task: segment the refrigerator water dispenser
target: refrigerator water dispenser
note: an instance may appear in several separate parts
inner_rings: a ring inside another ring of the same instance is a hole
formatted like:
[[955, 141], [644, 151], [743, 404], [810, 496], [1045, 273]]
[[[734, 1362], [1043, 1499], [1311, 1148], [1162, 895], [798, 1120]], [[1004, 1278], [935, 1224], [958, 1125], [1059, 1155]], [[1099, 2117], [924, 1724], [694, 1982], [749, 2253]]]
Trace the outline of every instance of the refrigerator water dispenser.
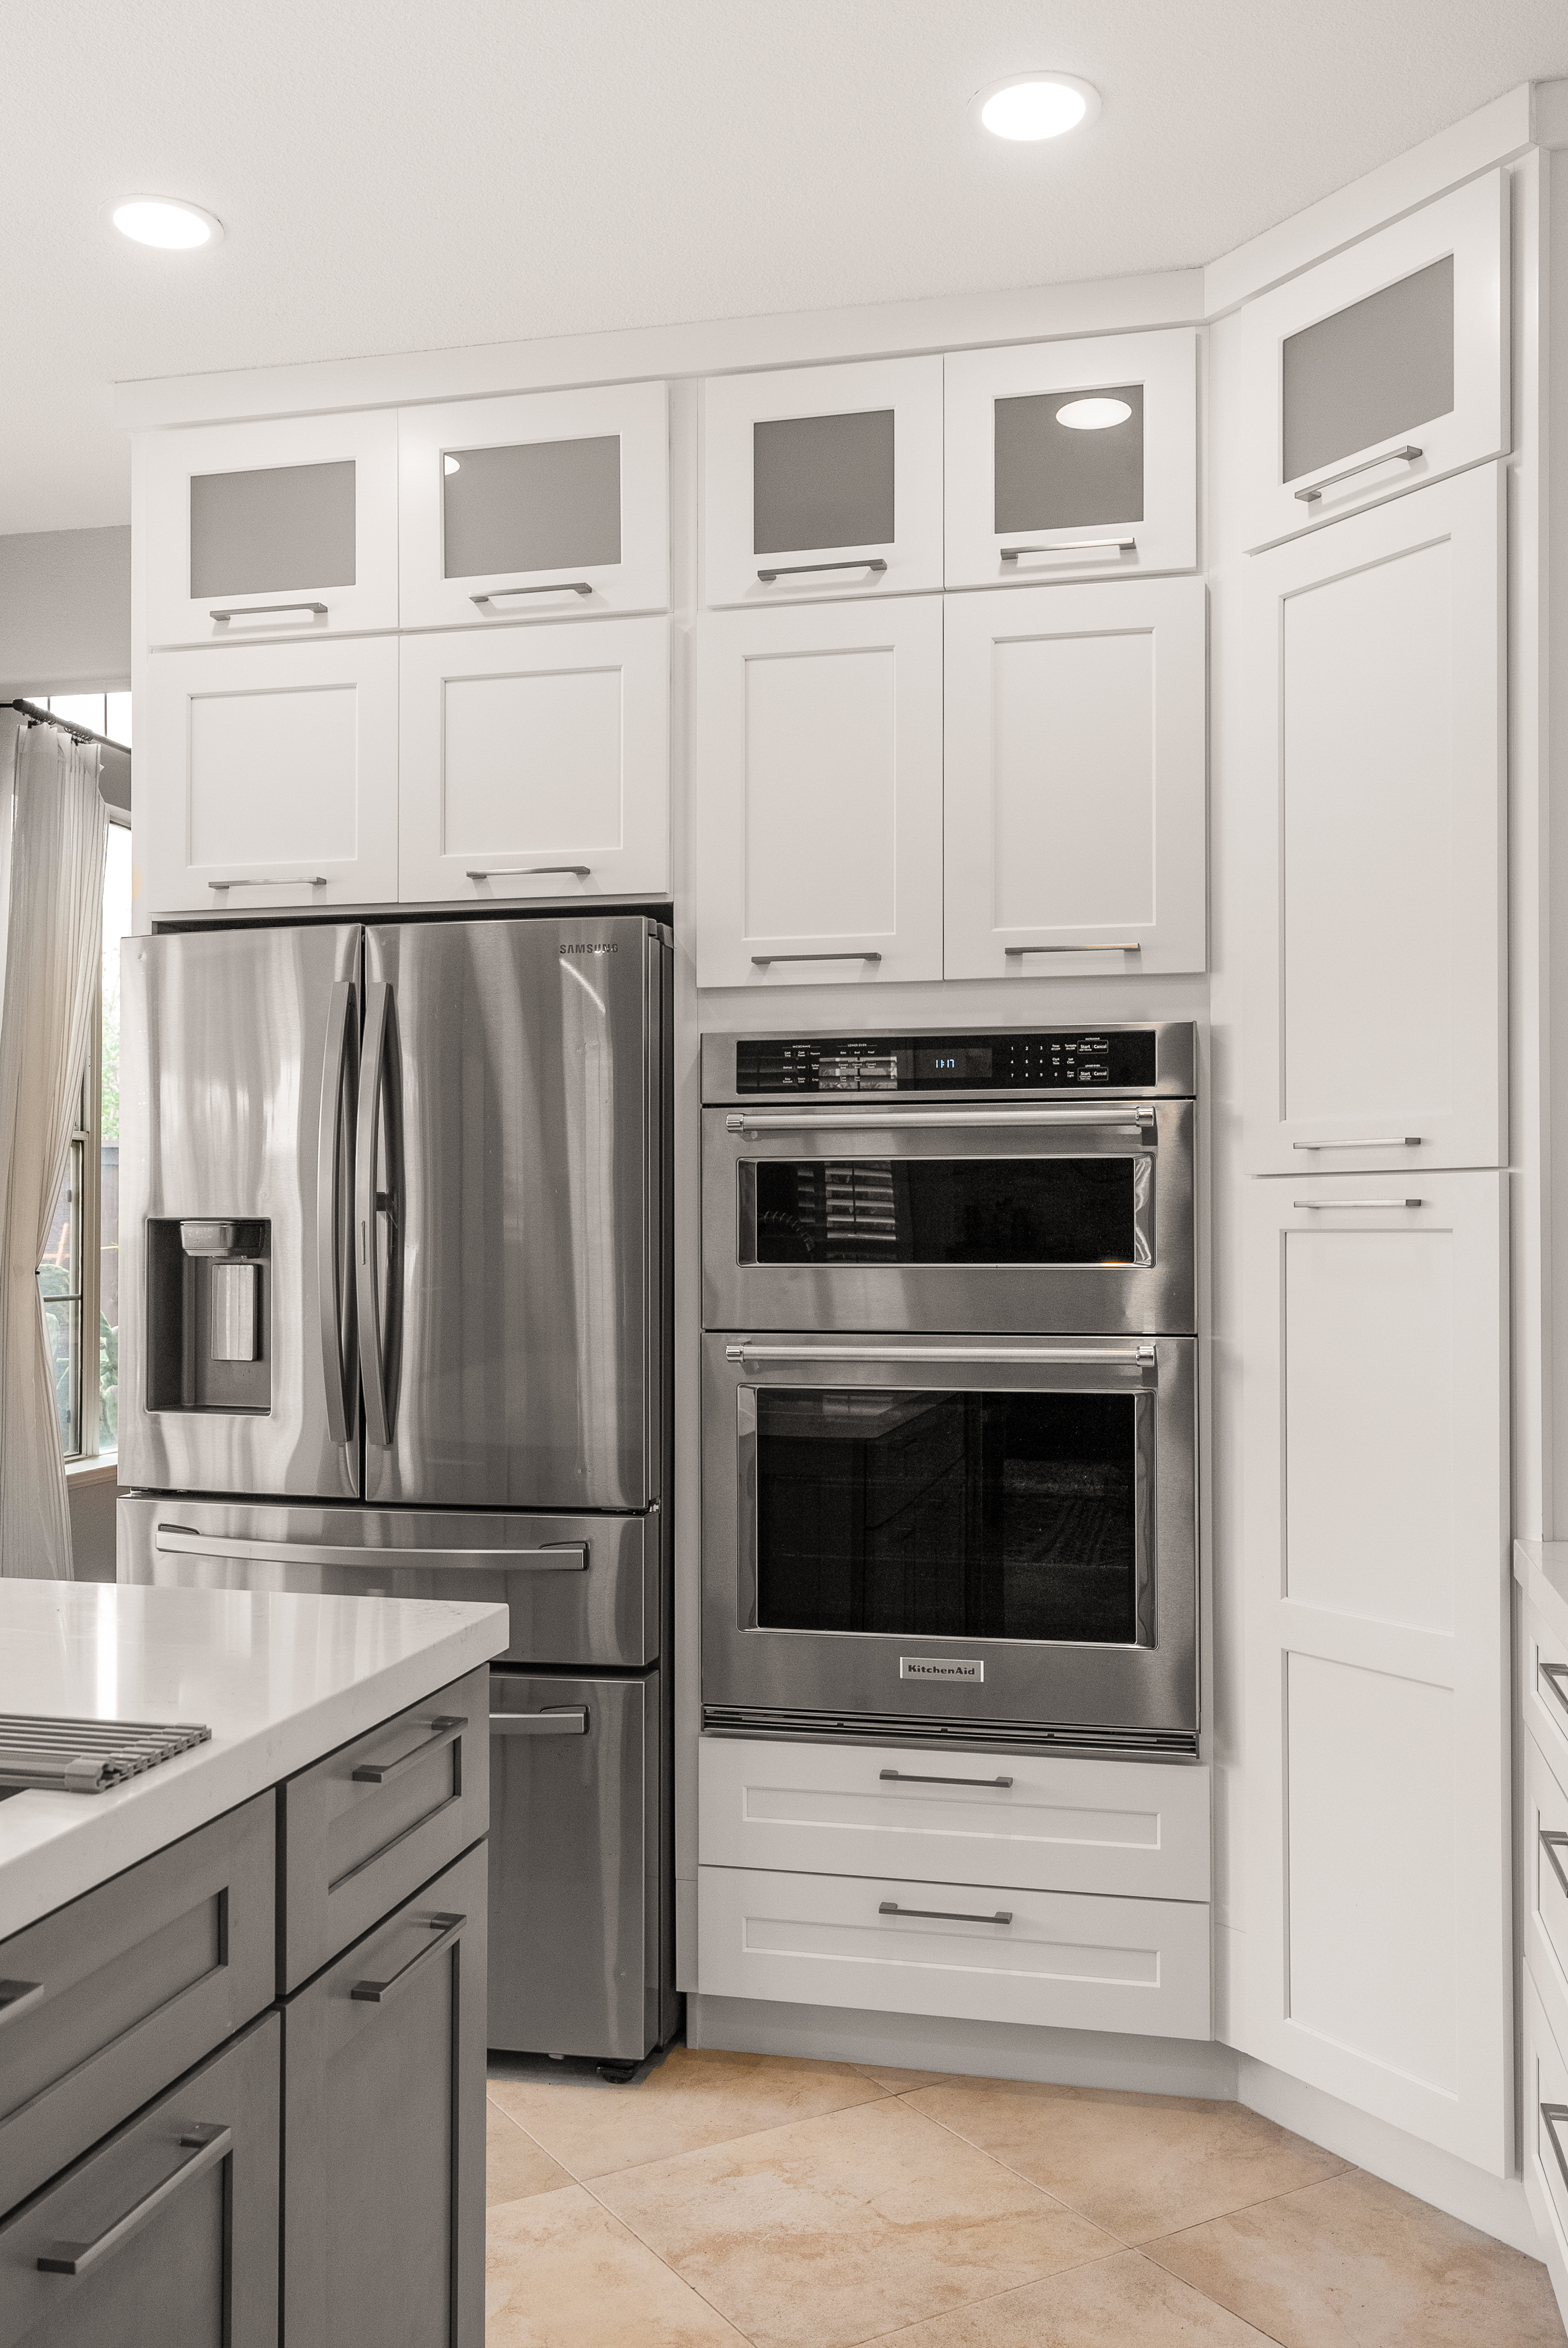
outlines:
[[264, 1220], [152, 1219], [148, 1222], [148, 1406], [154, 1411], [267, 1412], [271, 1408], [270, 1282], [270, 1223]]

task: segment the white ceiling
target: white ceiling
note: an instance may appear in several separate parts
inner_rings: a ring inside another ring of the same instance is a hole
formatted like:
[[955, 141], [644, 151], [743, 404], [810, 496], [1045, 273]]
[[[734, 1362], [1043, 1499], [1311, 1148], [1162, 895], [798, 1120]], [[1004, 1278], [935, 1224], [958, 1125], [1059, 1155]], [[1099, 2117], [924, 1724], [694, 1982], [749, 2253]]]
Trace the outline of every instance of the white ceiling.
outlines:
[[[92, 526], [128, 518], [128, 446], [109, 419], [110, 384], [123, 379], [1114, 275], [1204, 263], [1522, 81], [1568, 74], [1568, 10], [1557, 0], [52, 0], [6, 12], [5, 125], [0, 134], [0, 532]], [[1016, 69], [1044, 66], [1088, 77], [1103, 94], [1100, 121], [1057, 144], [1009, 148], [975, 129], [966, 109], [974, 90]], [[218, 213], [228, 234], [216, 251], [182, 258], [131, 247], [105, 224], [101, 206], [126, 193], [181, 194]]]

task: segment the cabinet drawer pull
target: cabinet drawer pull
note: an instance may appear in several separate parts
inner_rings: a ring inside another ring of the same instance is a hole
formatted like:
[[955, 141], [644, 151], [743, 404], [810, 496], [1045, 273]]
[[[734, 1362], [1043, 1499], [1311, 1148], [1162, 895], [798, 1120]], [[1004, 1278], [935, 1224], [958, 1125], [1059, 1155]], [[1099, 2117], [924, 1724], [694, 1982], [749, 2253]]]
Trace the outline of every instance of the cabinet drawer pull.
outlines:
[[1568, 1896], [1568, 1873], [1559, 1854], [1563, 1848], [1568, 1848], [1568, 1832], [1541, 1828], [1539, 1832], [1539, 1840], [1563, 1892]]
[[314, 888], [327, 885], [327, 876], [313, 874], [261, 875], [243, 874], [209, 880], [207, 886], [214, 891], [224, 891], [232, 888], [254, 886], [302, 886]]
[[885, 1768], [879, 1771], [879, 1778], [884, 1781], [972, 1787], [1010, 1788], [1014, 1783], [1012, 1776], [998, 1776], [990, 1778], [972, 1779], [966, 1777], [904, 1772], [895, 1768]]
[[762, 569], [757, 572], [757, 579], [764, 583], [773, 583], [783, 577], [856, 570], [863, 570], [877, 575], [886, 572], [887, 563], [884, 558], [864, 558]]
[[436, 1936], [386, 1981], [364, 1980], [354, 1984], [350, 1993], [352, 2001], [384, 2004], [421, 1969], [458, 1941], [466, 1926], [466, 1915], [438, 1912], [419, 1921]]
[[594, 592], [590, 582], [580, 581], [550, 582], [497, 589], [471, 594], [469, 600], [477, 606], [482, 607], [502, 597], [518, 596], [555, 592], [571, 592], [580, 596], [589, 596]]
[[15, 1979], [0, 1980], [0, 2028], [12, 2020], [19, 2010], [41, 1993], [44, 1983]]
[[886, 1900], [879, 1903], [878, 1913], [885, 1916], [895, 1915], [929, 1920], [969, 1921], [990, 1924], [1011, 1925], [1014, 1911], [999, 1910], [989, 1914], [966, 1911], [948, 1911], [919, 1910], [901, 1906], [898, 1902]]
[[381, 1785], [391, 1781], [415, 1764], [455, 1741], [468, 1725], [466, 1716], [442, 1715], [423, 1724], [432, 1731], [425, 1740], [391, 1763], [384, 1765], [362, 1764], [352, 1772], [353, 1781]]
[[1121, 953], [1141, 953], [1141, 942], [1136, 941], [1072, 943], [1020, 944], [1004, 946], [1004, 955], [1009, 958], [1021, 958], [1030, 954]]
[[227, 622], [241, 617], [304, 611], [319, 616], [327, 616], [329, 607], [325, 602], [313, 600], [272, 603], [261, 606], [210, 608], [210, 618], [215, 621]]
[[1550, 1692], [1563, 1711], [1568, 1714], [1568, 1695], [1559, 1682], [1568, 1677], [1568, 1664], [1542, 1663], [1538, 1666], [1540, 1676], [1545, 1681]]
[[587, 1735], [589, 1720], [585, 1707], [565, 1707], [554, 1711], [490, 1713], [489, 1723], [492, 1734], [539, 1736], [564, 1735]]
[[1419, 1197], [1400, 1198], [1339, 1198], [1326, 1200], [1296, 1200], [1292, 1201], [1293, 1208], [1302, 1210], [1317, 1211], [1352, 1210], [1407, 1210], [1421, 1208], [1427, 1201]]
[[765, 968], [776, 963], [813, 963], [841, 960], [858, 961], [870, 964], [878, 964], [883, 958], [880, 951], [844, 949], [814, 952], [754, 954], [751, 957], [753, 966]]
[[1422, 1136], [1406, 1136], [1305, 1141], [1292, 1141], [1292, 1149], [1307, 1152], [1316, 1152], [1331, 1149], [1358, 1149], [1393, 1148], [1415, 1148], [1421, 1145]]
[[498, 878], [564, 875], [584, 878], [590, 874], [592, 867], [582, 864], [560, 864], [536, 867], [479, 868], [467, 870], [466, 877], [474, 881]]
[[1557, 2130], [1560, 2125], [1568, 2121], [1568, 2106], [1542, 2103], [1540, 2107], [1541, 2116], [1563, 2180], [1564, 2187], [1568, 2188], [1568, 2160]]
[[1362, 461], [1326, 478], [1316, 484], [1293, 492], [1297, 500], [1309, 503], [1318, 500], [1325, 489], [1386, 463], [1399, 461], [1411, 463], [1422, 458], [1423, 448], [1411, 443]]
[[1089, 539], [1069, 541], [1059, 541], [1050, 545], [1021, 545], [999, 549], [999, 560], [1004, 562], [1015, 562], [1023, 555], [1049, 555], [1069, 551], [1112, 551], [1121, 554], [1134, 552], [1136, 548], [1135, 537]]
[[192, 2155], [90, 2242], [57, 2241], [36, 2260], [38, 2271], [77, 2277], [91, 2270], [119, 2247], [192, 2178], [227, 2157], [233, 2146], [231, 2127], [219, 2124], [197, 2123], [183, 2128], [178, 2142]]

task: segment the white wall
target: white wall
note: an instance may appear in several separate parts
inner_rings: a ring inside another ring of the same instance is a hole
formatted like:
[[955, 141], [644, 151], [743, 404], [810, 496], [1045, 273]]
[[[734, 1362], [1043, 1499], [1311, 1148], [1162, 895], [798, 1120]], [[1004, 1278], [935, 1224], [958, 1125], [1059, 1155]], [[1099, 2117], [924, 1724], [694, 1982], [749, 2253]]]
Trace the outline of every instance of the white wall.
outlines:
[[0, 700], [26, 690], [124, 689], [131, 681], [131, 533], [129, 526], [0, 536]]

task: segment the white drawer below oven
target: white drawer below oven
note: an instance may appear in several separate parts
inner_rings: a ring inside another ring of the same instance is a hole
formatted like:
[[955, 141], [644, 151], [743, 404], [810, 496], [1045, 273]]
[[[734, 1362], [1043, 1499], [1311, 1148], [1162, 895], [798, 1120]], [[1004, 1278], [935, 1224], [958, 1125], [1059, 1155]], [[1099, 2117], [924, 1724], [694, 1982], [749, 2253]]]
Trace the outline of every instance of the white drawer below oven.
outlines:
[[934, 1882], [784, 1873], [703, 1865], [699, 1868], [699, 1988], [702, 1993], [866, 2010], [1202, 2039], [1211, 2037], [1210, 1907], [1205, 1903], [1026, 1891], [969, 1893]]
[[700, 1859], [704, 1865], [927, 1880], [1204, 1902], [1210, 1899], [1210, 1771], [1206, 1766], [1076, 1757], [704, 1736], [699, 1746]]

